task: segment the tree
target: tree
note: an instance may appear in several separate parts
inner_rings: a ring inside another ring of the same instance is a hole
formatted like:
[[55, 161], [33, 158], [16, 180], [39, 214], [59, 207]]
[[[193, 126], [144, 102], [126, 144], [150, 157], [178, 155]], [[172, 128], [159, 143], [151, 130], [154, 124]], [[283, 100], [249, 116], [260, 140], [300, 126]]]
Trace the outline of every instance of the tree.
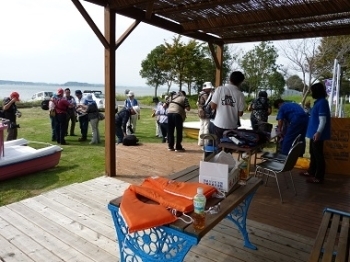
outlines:
[[318, 79], [315, 76], [315, 59], [317, 52], [317, 45], [320, 39], [314, 38], [309, 39], [295, 40], [288, 41], [286, 45], [280, 47], [285, 57], [291, 62], [291, 69], [302, 74], [302, 81], [304, 85], [302, 90], [303, 96], [301, 104], [304, 105], [307, 95], [309, 94], [311, 85]]
[[346, 80], [350, 78], [350, 36], [346, 35], [347, 36], [340, 36], [326, 37], [322, 38], [318, 47], [317, 52], [315, 59], [315, 71], [319, 79], [323, 79], [332, 78], [333, 76], [334, 59], [337, 59], [341, 66], [343, 70], [343, 76]]
[[248, 84], [249, 89], [248, 92], [248, 97], [253, 92], [257, 93], [261, 89], [269, 89], [268, 77], [278, 69], [276, 62], [278, 55], [276, 48], [269, 42], [262, 42], [257, 46], [255, 46], [253, 50], [247, 52], [242, 58], [239, 63], [244, 72], [245, 76], [245, 80]]
[[276, 70], [274, 70], [268, 77], [268, 86], [270, 87], [271, 93], [273, 93], [275, 97], [281, 97], [284, 91], [284, 87], [286, 83], [286, 82], [283, 75], [281, 73]]
[[157, 96], [157, 93], [158, 87], [166, 83], [167, 77], [166, 79], [167, 75], [166, 72], [159, 62], [163, 60], [165, 55], [165, 50], [166, 50], [164, 45], [159, 45], [154, 49], [147, 55], [146, 59], [141, 62], [141, 69], [139, 73], [142, 78], [146, 78], [147, 80], [147, 85], [154, 86], [155, 90], [155, 96]]
[[290, 89], [296, 90], [302, 92], [304, 87], [304, 84], [301, 78], [297, 75], [291, 75], [286, 81], [287, 88]]

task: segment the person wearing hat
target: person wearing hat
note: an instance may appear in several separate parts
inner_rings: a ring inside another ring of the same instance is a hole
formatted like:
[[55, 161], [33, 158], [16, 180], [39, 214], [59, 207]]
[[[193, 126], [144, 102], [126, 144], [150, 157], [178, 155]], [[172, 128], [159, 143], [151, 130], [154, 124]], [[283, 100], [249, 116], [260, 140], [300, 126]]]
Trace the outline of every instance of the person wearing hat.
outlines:
[[87, 112], [86, 112], [78, 105], [84, 105], [85, 103], [85, 98], [83, 98], [83, 95], [81, 90], [77, 90], [76, 89], [75, 94], [77, 98], [76, 105], [76, 110], [80, 128], [81, 132], [81, 137], [78, 138], [78, 141], [82, 142], [87, 140], [87, 136], [88, 128], [89, 121]]
[[[162, 143], [165, 143], [167, 138], [168, 128], [168, 122], [167, 109], [163, 107], [163, 103], [159, 101], [158, 97], [157, 99], [153, 99], [157, 101], [156, 106], [152, 115], [152, 117], [156, 116], [157, 122], [156, 120], [157, 125], [157, 129], [158, 127], [160, 129], [159, 133], [159, 137], [163, 138], [162, 139]], [[168, 98], [166, 95], [165, 99], [167, 100]]]
[[259, 123], [266, 122], [268, 122], [268, 116], [271, 114], [272, 110], [266, 91], [260, 91], [258, 95], [258, 98], [255, 99], [249, 104], [248, 109], [251, 113], [250, 117], [251, 123], [251, 125], [254, 131], [258, 131], [259, 127]]
[[8, 125], [7, 134], [7, 141], [13, 140], [17, 139], [18, 131], [19, 130], [17, 130], [19, 126], [16, 121], [17, 117], [21, 117], [21, 113], [17, 110], [16, 102], [19, 101], [19, 93], [15, 92], [12, 92], [9, 97], [5, 97], [3, 100], [3, 107], [2, 105], [4, 115], [6, 119], [10, 120], [10, 124]]
[[[127, 95], [128, 98], [125, 100], [124, 105], [125, 108], [129, 109], [135, 106], [139, 106], [137, 107], [140, 108], [137, 99], [135, 99], [135, 96], [133, 91], [129, 91]], [[140, 118], [140, 114], [134, 115], [136, 114], [132, 115], [131, 116], [128, 123], [128, 127], [127, 134], [131, 134], [136, 132], [136, 126], [137, 120], [141, 119]], [[132, 131], [134, 132], [131, 132]]]
[[209, 116], [205, 112], [204, 108], [211, 100], [213, 92], [213, 87], [211, 83], [212, 82], [206, 82], [203, 84], [202, 91], [199, 93], [197, 101], [198, 113], [200, 123], [200, 127], [198, 135], [198, 144], [199, 146], [203, 146], [204, 141], [199, 137], [203, 134], [208, 134], [209, 132], [209, 124], [210, 120]]
[[67, 112], [68, 108], [70, 108], [74, 107], [74, 105], [69, 103], [66, 99], [63, 99], [64, 90], [60, 87], [57, 91], [57, 97], [53, 99], [53, 101], [55, 105], [56, 127], [56, 135], [57, 143], [61, 144], [62, 145], [66, 145], [65, 136], [67, 128], [66, 126], [67, 120]]
[[[75, 98], [71, 95], [71, 92], [69, 88], [67, 88], [64, 90], [65, 96], [64, 94], [64, 99], [66, 99], [69, 103], [74, 105], [74, 107], [70, 108], [68, 108], [67, 113], [67, 121], [66, 126], [67, 130], [66, 131], [66, 135], [75, 136], [75, 127], [77, 115], [75, 110], [76, 104]], [[70, 131], [68, 134], [69, 122], [71, 122]]]
[[82, 108], [82, 111], [84, 111], [87, 113], [88, 117], [92, 130], [92, 138], [90, 143], [88, 144], [96, 144], [100, 143], [100, 135], [98, 126], [99, 122], [99, 113], [98, 108], [96, 103], [93, 99], [92, 94], [88, 94], [84, 102], [84, 105], [79, 105], [78, 108]]
[[151, 116], [152, 117], [156, 117], [155, 120], [156, 131], [155, 136], [158, 137], [162, 137], [161, 126], [160, 128], [159, 121], [159, 116], [156, 116], [157, 107], [160, 105], [162, 106], [162, 102], [160, 102], [158, 97], [153, 97], [152, 101], [154, 104], [153, 112]]
[[131, 116], [135, 115], [137, 116], [140, 111], [140, 108], [137, 106], [133, 106], [135, 107], [127, 108], [123, 108], [122, 110], [115, 114], [115, 124], [117, 140], [117, 144], [121, 143], [123, 142], [123, 138], [127, 135], [127, 124], [129, 121]]

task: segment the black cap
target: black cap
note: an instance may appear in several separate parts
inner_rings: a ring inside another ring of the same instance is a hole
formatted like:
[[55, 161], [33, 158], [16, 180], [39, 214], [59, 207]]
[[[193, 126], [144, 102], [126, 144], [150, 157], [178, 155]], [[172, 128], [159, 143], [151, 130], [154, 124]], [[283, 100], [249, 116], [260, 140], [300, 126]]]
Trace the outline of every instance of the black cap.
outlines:
[[159, 102], [159, 98], [157, 97], [153, 97], [153, 101], [154, 103]]
[[82, 91], [81, 90], [77, 90], [76, 89], [75, 94], [82, 94]]

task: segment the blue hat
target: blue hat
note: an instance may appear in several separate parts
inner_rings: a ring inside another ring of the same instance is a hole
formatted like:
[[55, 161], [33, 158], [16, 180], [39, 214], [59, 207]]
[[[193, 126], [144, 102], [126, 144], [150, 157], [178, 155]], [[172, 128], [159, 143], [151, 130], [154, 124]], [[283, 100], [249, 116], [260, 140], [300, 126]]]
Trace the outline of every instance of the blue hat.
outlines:
[[86, 101], [89, 102], [93, 102], [94, 101], [92, 95], [93, 94], [88, 94], [86, 97]]
[[77, 90], [76, 89], [75, 94], [82, 94], [82, 91], [81, 90]]

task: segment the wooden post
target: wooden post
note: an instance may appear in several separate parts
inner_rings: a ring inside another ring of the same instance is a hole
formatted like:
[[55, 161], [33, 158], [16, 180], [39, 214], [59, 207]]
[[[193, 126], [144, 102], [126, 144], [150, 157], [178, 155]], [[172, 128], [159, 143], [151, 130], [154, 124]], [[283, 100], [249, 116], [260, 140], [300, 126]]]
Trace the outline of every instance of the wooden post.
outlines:
[[106, 114], [105, 121], [105, 174], [109, 176], [116, 176], [116, 158], [115, 141], [116, 143], [115, 134], [115, 81], [115, 62], [116, 58], [115, 53], [115, 45], [116, 37], [115, 33], [116, 25], [116, 16], [114, 11], [106, 7], [104, 13], [105, 23], [105, 38], [109, 44], [107, 48], [105, 48], [105, 110]]
[[218, 62], [218, 66], [216, 66], [215, 84], [215, 87], [221, 86], [223, 82], [222, 80], [222, 76], [223, 72], [222, 73], [223, 63], [223, 45], [217, 45], [216, 52], [216, 58]]

